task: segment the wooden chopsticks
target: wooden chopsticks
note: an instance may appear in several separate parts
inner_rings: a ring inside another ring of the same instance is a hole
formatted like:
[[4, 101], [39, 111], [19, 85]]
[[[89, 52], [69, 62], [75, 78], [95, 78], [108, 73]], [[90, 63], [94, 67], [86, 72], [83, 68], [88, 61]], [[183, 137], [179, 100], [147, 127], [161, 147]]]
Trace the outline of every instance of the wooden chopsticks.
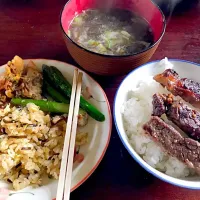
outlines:
[[68, 118], [67, 122], [66, 131], [63, 150], [60, 172], [58, 184], [56, 200], [68, 200], [70, 196], [71, 181], [73, 162], [74, 152], [76, 135], [77, 123], [78, 119], [78, 115], [80, 100], [82, 81], [82, 72], [78, 73], [78, 69], [75, 69], [74, 73], [72, 89], [70, 103]]

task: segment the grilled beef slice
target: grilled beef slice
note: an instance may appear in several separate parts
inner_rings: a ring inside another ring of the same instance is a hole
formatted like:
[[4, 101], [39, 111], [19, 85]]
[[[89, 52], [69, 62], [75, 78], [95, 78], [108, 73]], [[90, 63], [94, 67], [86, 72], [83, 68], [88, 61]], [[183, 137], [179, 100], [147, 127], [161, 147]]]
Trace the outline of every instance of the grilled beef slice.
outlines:
[[172, 69], [167, 69], [162, 73], [155, 76], [154, 75], [154, 80], [158, 82], [163, 86], [165, 87], [176, 96], [180, 96], [181, 97], [186, 101], [199, 108], [200, 108], [200, 83], [197, 82], [187, 78], [180, 78], [178, 74]]
[[153, 115], [155, 116], [159, 116], [159, 117], [166, 112], [165, 101], [165, 99], [163, 98], [164, 97], [158, 94], [154, 94], [153, 97], [153, 102], [152, 100], [153, 108]]
[[168, 154], [174, 157], [185, 163], [191, 168], [195, 169], [196, 172], [200, 174], [200, 143], [194, 140], [189, 138], [185, 138], [176, 130], [171, 126], [165, 123], [163, 120], [156, 116], [152, 116], [149, 122], [148, 122], [142, 127], [145, 131], [151, 138], [162, 146]]
[[197, 111], [192, 109], [188, 106], [179, 100], [178, 101], [174, 100], [173, 99], [172, 95], [165, 96], [167, 95], [154, 94], [152, 103], [153, 105], [153, 115], [155, 116], [159, 116], [159, 118], [162, 114], [166, 113], [167, 116], [169, 120], [170, 120], [186, 133], [189, 136], [197, 140], [200, 140], [200, 113]]

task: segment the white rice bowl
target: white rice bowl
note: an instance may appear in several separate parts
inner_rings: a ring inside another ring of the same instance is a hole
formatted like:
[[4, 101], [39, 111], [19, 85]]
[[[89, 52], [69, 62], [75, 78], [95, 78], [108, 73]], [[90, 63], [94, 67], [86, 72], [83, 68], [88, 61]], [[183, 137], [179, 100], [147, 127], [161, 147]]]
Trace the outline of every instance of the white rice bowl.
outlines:
[[170, 93], [165, 89], [158, 83], [153, 80], [153, 77], [151, 77], [147, 80], [139, 84], [137, 89], [130, 93], [130, 97], [131, 96], [129, 100], [125, 102], [123, 106], [121, 111], [123, 116], [124, 123], [124, 127], [130, 143], [136, 151], [148, 164], [157, 169], [171, 176], [179, 178], [187, 177], [191, 174], [191, 170], [183, 163], [177, 159], [171, 156], [164, 152], [162, 148], [144, 133], [142, 126], [148, 121], [149, 121], [153, 110], [152, 103], [152, 96], [157, 92], [162, 94]]
[[[199, 67], [192, 63], [179, 61], [175, 61], [169, 62], [166, 58], [158, 62], [149, 63], [145, 66], [138, 69], [129, 74], [122, 83], [119, 88], [115, 98], [114, 109], [114, 116], [117, 129], [120, 137], [123, 143], [130, 153], [143, 167], [156, 176], [164, 180], [177, 185], [190, 188], [199, 188], [199, 176], [184, 163], [166, 153], [163, 148], [151, 139], [144, 131], [142, 127], [146, 122], [150, 120], [153, 108], [152, 103], [152, 98], [153, 94], [158, 93], [165, 94], [169, 92], [158, 83], [152, 79], [155, 74], [162, 73], [166, 69], [174, 67], [172, 63], [178, 63], [174, 69], [179, 73], [181, 77], [187, 77], [199, 81], [198, 77], [191, 74], [200, 72]], [[196, 69], [196, 67], [198, 72], [191, 71], [188, 75], [188, 67]], [[137, 156], [139, 155], [143, 160], [143, 161]]]

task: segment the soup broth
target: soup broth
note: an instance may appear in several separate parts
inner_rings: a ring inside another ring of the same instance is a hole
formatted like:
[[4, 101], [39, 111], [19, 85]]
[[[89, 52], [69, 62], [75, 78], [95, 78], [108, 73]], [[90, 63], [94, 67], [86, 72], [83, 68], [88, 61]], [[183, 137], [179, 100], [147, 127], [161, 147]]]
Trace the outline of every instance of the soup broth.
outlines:
[[127, 10], [113, 9], [108, 11], [100, 10], [87, 10], [81, 13], [74, 18], [69, 27], [68, 36], [75, 42], [81, 46], [91, 51], [102, 54], [109, 55], [130, 55], [144, 50], [153, 44], [154, 38], [152, 30], [147, 21], [141, 17], [134, 13]]

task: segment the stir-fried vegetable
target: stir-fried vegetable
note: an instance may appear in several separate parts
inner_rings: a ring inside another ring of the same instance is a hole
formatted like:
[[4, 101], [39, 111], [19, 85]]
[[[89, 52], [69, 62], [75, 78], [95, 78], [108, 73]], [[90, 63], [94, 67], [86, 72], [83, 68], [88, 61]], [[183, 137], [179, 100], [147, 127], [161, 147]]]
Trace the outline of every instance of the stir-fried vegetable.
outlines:
[[[63, 103], [69, 104], [70, 101], [61, 94], [55, 89], [45, 80], [43, 80], [43, 90], [51, 97], [56, 101]], [[88, 119], [88, 115], [84, 110], [80, 108], [79, 110], [78, 123], [79, 126], [83, 126], [87, 124]]]
[[[43, 74], [44, 80], [46, 80], [58, 89], [64, 96], [69, 98], [71, 97], [71, 93], [72, 87], [62, 74], [57, 68], [52, 66], [50, 67], [46, 65], [43, 65]], [[94, 106], [87, 101], [81, 96], [80, 99], [80, 107], [85, 111], [93, 118], [98, 121], [103, 121], [105, 120], [105, 116]]]
[[69, 102], [69, 99], [66, 98], [55, 89], [45, 80], [43, 80], [43, 90], [55, 100], [55, 101], [69, 104], [70, 100]]
[[[54, 113], [59, 113], [68, 114], [69, 110], [69, 104], [54, 102], [56, 101], [39, 100], [30, 99], [16, 98], [12, 98], [11, 101], [12, 104], [16, 105], [25, 106], [29, 103], [32, 103], [38, 106], [42, 111]], [[85, 115], [86, 112], [81, 109], [79, 110], [79, 114], [84, 115]]]
[[44, 111], [54, 113], [64, 113], [68, 114], [69, 110], [69, 104], [54, 102], [55, 101], [39, 100], [30, 99], [16, 98], [12, 98], [11, 101], [12, 104], [16, 105], [25, 106], [29, 103], [32, 103], [40, 107], [41, 110]]

